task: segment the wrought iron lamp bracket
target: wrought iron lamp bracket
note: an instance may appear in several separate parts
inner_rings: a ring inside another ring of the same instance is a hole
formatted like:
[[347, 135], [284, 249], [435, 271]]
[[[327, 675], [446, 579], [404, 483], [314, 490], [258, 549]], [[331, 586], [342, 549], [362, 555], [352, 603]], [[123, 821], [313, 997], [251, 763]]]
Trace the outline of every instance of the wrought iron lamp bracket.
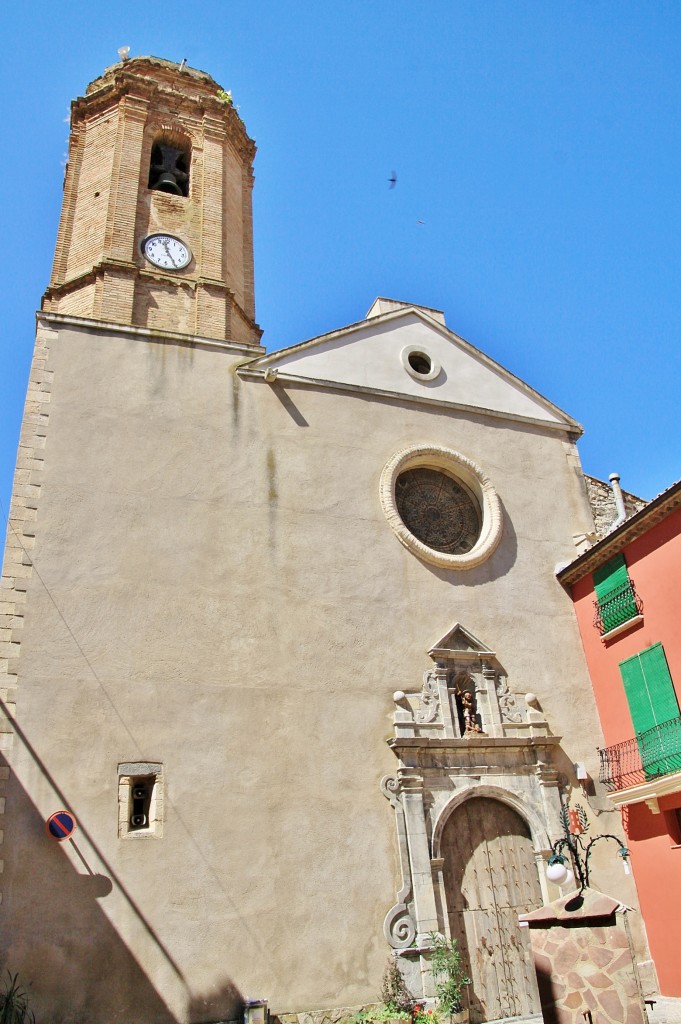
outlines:
[[618, 848], [618, 853], [622, 858], [625, 872], [628, 873], [628, 860], [630, 853], [628, 849], [617, 836], [610, 834], [601, 834], [591, 838], [585, 843], [580, 835], [574, 835], [566, 831], [566, 836], [553, 844], [549, 864], [556, 863], [566, 863], [565, 850], [569, 853], [576, 875], [579, 879], [580, 885], [579, 893], [589, 886], [590, 872], [589, 862], [595, 844], [604, 839], [616, 841]]

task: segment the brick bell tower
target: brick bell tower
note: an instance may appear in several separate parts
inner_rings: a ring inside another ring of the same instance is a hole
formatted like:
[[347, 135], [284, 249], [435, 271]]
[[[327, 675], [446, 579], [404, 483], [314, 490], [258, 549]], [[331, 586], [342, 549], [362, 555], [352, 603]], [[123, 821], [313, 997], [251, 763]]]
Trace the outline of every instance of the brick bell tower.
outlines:
[[51, 279], [41, 307], [46, 311], [116, 324], [258, 346], [261, 332], [255, 321], [252, 216], [253, 159], [256, 149], [228, 96], [207, 73], [156, 58], [136, 56], [111, 67], [72, 104], [70, 148], [62, 212]]

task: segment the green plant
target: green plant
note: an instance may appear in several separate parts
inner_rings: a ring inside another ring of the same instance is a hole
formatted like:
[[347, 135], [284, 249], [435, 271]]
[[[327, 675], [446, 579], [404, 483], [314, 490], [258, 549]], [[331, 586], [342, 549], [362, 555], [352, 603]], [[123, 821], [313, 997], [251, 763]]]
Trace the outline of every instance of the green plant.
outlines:
[[226, 91], [221, 89], [219, 89], [217, 93], [217, 98], [221, 101], [227, 105], [233, 105], [233, 102], [231, 90]]
[[439, 1009], [448, 1014], [460, 1012], [463, 1008], [462, 998], [463, 990], [472, 982], [465, 970], [456, 939], [448, 940], [439, 933], [433, 932], [430, 936], [433, 947], [430, 963]]
[[29, 1007], [27, 994], [18, 982], [18, 974], [13, 975], [8, 971], [8, 980], [3, 991], [0, 992], [0, 1024], [35, 1024], [35, 1016]]
[[387, 1005], [383, 1005], [376, 1007], [369, 1007], [361, 1010], [346, 1021], [346, 1024], [376, 1024], [376, 1022], [384, 1022], [391, 1021], [397, 1018], [407, 1021], [411, 1019], [410, 1012], [399, 1010]]
[[381, 991], [381, 997], [385, 1006], [386, 1010], [390, 1011], [393, 1017], [399, 1015], [410, 1016], [413, 1000], [404, 980], [402, 973], [394, 957], [390, 956], [387, 960], [383, 975]]
[[441, 1018], [437, 1011], [432, 1009], [427, 1009], [421, 1004], [414, 1004], [412, 1019], [413, 1024], [441, 1024]]

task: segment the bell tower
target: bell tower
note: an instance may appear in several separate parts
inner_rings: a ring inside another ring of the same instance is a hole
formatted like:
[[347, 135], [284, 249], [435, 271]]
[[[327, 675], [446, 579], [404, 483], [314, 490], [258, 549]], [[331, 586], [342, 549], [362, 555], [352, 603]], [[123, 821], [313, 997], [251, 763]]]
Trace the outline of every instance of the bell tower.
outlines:
[[229, 97], [208, 74], [158, 58], [135, 57], [112, 66], [72, 104], [70, 149], [52, 277], [42, 303], [43, 310], [108, 323], [229, 341], [241, 345], [259, 345], [261, 332], [255, 321], [252, 214], [253, 159], [256, 149]]

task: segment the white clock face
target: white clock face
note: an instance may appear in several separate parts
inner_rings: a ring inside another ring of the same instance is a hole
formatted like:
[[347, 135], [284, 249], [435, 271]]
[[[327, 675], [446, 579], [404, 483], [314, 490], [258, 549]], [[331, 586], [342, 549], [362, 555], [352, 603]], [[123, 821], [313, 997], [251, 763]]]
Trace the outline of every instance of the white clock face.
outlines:
[[163, 234], [154, 234], [147, 237], [142, 244], [142, 251], [146, 259], [154, 265], [162, 269], [174, 271], [182, 269], [188, 265], [192, 257], [190, 250], [183, 242], [174, 236]]

